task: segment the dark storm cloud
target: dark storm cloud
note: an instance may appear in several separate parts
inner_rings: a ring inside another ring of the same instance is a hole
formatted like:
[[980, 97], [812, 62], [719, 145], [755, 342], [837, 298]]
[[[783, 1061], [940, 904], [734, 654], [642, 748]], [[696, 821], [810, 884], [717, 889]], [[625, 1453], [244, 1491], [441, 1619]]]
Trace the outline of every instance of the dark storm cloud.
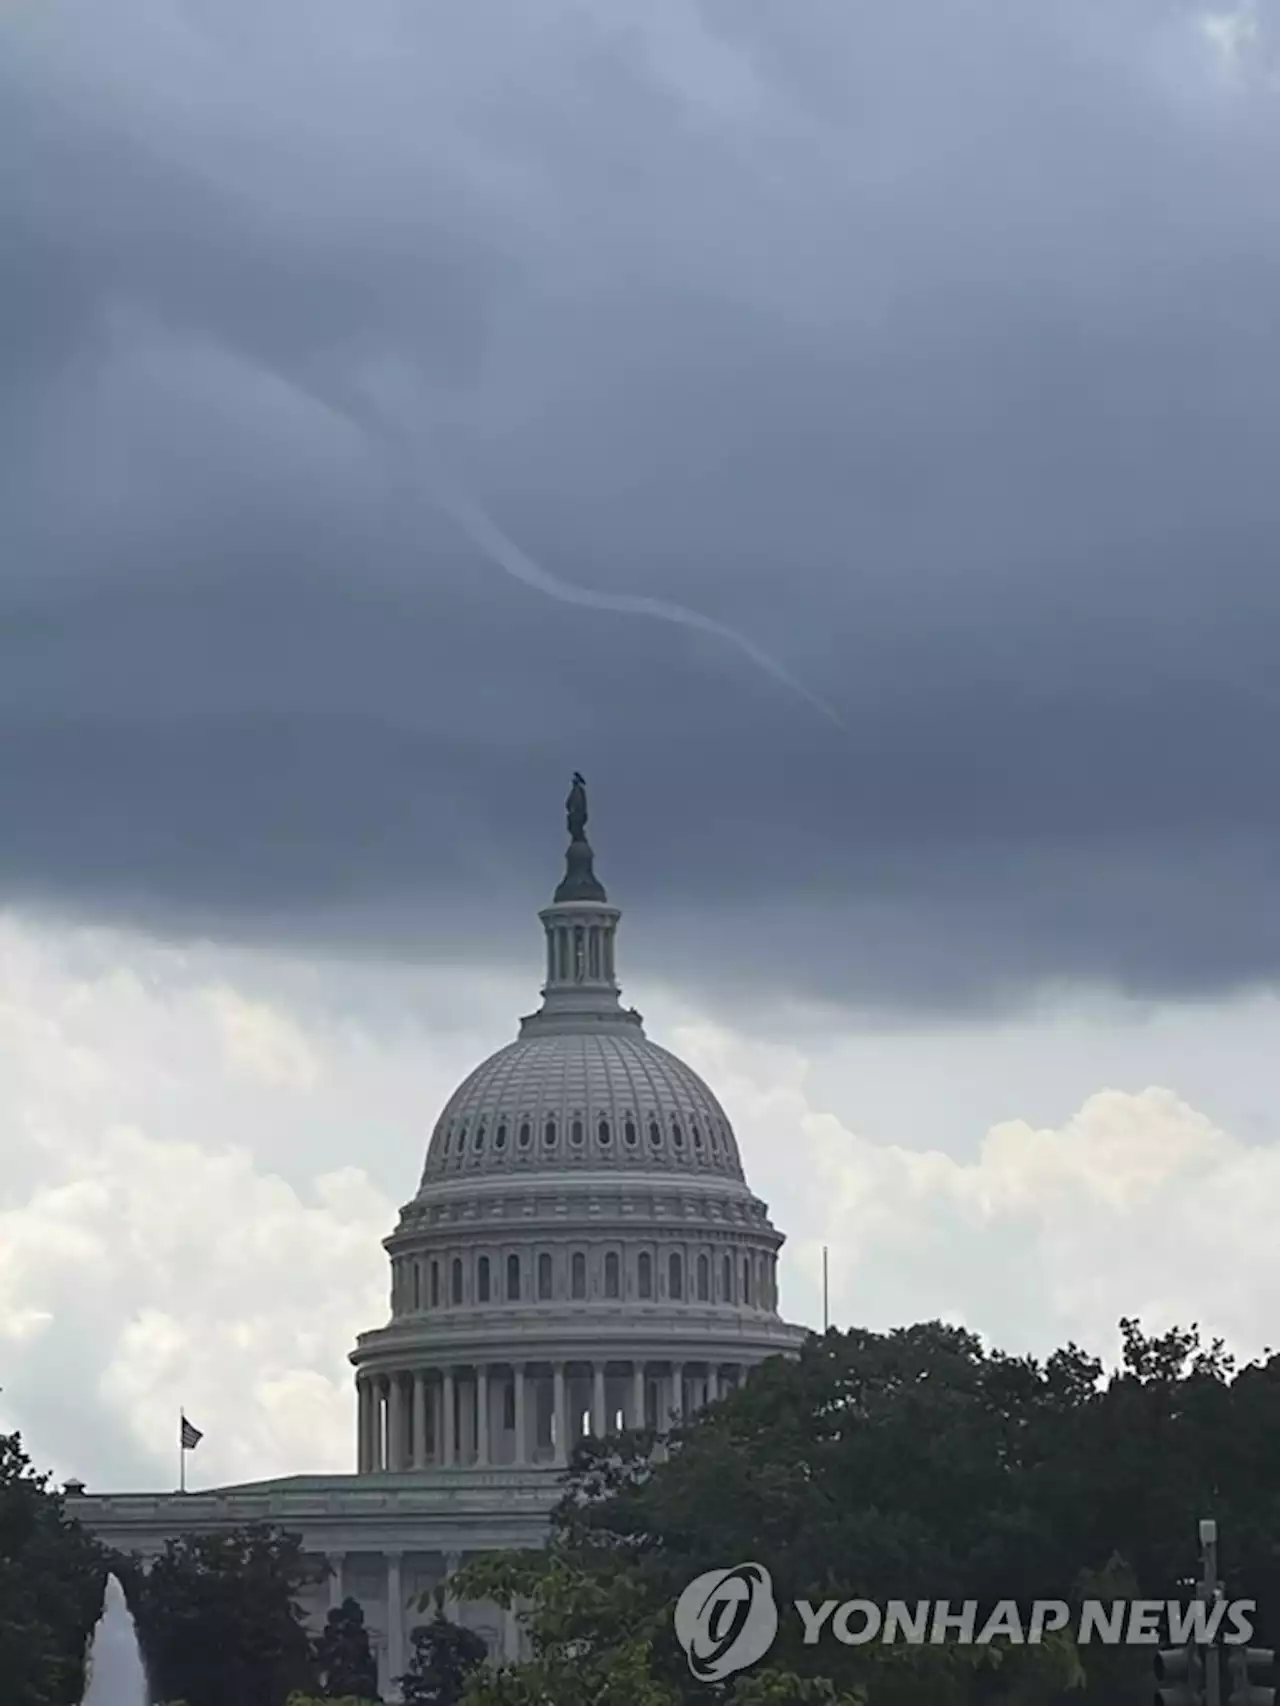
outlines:
[[[1273, 217], [1280, 100], [1262, 31], [1209, 34], [1190, 5], [1084, 0], [1074, 6], [562, 4], [171, 6], [7, 7], [0, 22], [4, 574], [0, 597], [0, 871], [8, 894], [206, 930], [357, 935], [379, 946], [510, 951], [512, 924], [553, 882], [568, 770], [588, 773], [603, 873], [631, 909], [638, 963], [824, 993], [970, 1004], [1056, 977], [1117, 978], [1147, 990], [1211, 990], [1272, 975], [1280, 962], [1275, 860], [1280, 234]], [[450, 471], [544, 573], [572, 586], [675, 603], [740, 632], [778, 664], [774, 675], [705, 630], [557, 601], [511, 575], [441, 510]], [[837, 729], [777, 672], [838, 711]]]

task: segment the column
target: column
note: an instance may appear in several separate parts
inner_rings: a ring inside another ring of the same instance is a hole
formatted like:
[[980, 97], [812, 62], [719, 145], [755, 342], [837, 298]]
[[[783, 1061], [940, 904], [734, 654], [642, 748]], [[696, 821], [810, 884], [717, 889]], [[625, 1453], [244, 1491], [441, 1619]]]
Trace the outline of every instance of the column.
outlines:
[[443, 1448], [443, 1464], [448, 1467], [454, 1466], [456, 1459], [455, 1425], [456, 1421], [455, 1394], [455, 1375], [452, 1367], [446, 1367], [443, 1372], [443, 1420], [444, 1424], [442, 1432]]
[[388, 1393], [388, 1468], [394, 1472], [404, 1468], [404, 1427], [405, 1413], [403, 1384], [400, 1374], [391, 1376]]
[[426, 1387], [425, 1372], [420, 1369], [413, 1373], [413, 1468], [422, 1469], [426, 1464], [427, 1440]]
[[432, 1434], [433, 1455], [432, 1459], [435, 1466], [439, 1467], [443, 1460], [443, 1386], [442, 1379], [434, 1379], [431, 1384], [431, 1398], [433, 1425]]
[[344, 1588], [343, 1573], [345, 1554], [338, 1552], [332, 1552], [325, 1555], [330, 1569], [329, 1584], [329, 1608], [335, 1609], [341, 1606], [344, 1596]]
[[642, 1430], [646, 1424], [645, 1383], [645, 1364], [641, 1360], [632, 1364], [632, 1409], [631, 1426], [637, 1430]]
[[592, 1432], [597, 1439], [602, 1440], [608, 1435], [608, 1420], [606, 1414], [606, 1402], [605, 1363], [595, 1362], [593, 1368]]
[[[462, 1557], [458, 1551], [450, 1551], [443, 1554], [444, 1578], [446, 1584], [461, 1567]], [[445, 1618], [452, 1622], [458, 1622], [459, 1602], [451, 1592], [446, 1591], [442, 1603], [442, 1608]]]
[[362, 1474], [368, 1473], [370, 1468], [370, 1394], [368, 1380], [358, 1378], [356, 1383], [357, 1405], [357, 1473]]
[[518, 1467], [526, 1464], [527, 1456], [525, 1372], [523, 1363], [518, 1363], [513, 1366], [512, 1376], [514, 1387], [513, 1405], [515, 1438], [514, 1445], [514, 1462]]
[[485, 1467], [489, 1464], [490, 1448], [490, 1423], [488, 1369], [487, 1364], [479, 1364], [476, 1369], [476, 1461], [478, 1466]]
[[387, 1555], [387, 1621], [389, 1678], [393, 1681], [405, 1672], [406, 1666], [404, 1647], [404, 1599], [401, 1569], [401, 1553], [390, 1551]]
[[553, 1365], [554, 1420], [555, 1444], [554, 1462], [560, 1467], [568, 1462], [565, 1365], [560, 1361]]
[[707, 1378], [707, 1404], [714, 1404], [720, 1396], [719, 1385], [719, 1370], [717, 1364], [709, 1364]]
[[375, 1384], [374, 1411], [374, 1441], [373, 1468], [375, 1472], [382, 1472], [386, 1466], [386, 1405], [387, 1383], [386, 1378], [379, 1376]]
[[684, 1365], [680, 1363], [673, 1363], [671, 1369], [671, 1382], [670, 1409], [672, 1425], [678, 1427], [683, 1420], [684, 1408]]

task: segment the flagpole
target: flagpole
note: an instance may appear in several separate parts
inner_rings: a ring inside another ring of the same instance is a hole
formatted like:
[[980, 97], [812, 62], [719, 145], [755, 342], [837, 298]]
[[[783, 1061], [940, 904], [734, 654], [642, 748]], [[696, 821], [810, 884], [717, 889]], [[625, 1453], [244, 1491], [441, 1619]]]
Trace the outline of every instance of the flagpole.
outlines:
[[184, 1437], [185, 1412], [180, 1408], [179, 1444], [180, 1464], [180, 1492], [185, 1494], [185, 1465], [186, 1453]]

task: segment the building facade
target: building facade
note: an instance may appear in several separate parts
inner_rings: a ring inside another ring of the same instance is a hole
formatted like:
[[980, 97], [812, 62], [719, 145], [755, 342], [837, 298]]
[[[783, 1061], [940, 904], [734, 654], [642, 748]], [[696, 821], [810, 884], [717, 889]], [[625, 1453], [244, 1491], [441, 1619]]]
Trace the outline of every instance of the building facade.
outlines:
[[[172, 1535], [266, 1521], [288, 1528], [330, 1572], [305, 1609], [316, 1623], [348, 1594], [363, 1604], [385, 1691], [406, 1666], [416, 1602], [475, 1552], [539, 1544], [575, 1441], [638, 1426], [664, 1430], [742, 1381], [756, 1363], [797, 1349], [805, 1334], [778, 1316], [776, 1267], [783, 1238], [747, 1185], [731, 1125], [711, 1090], [685, 1063], [647, 1038], [639, 1013], [621, 1006], [615, 947], [619, 917], [594, 869], [583, 782], [576, 775], [567, 804], [569, 840], [564, 878], [540, 916], [546, 942], [541, 1007], [521, 1021], [517, 1038], [479, 1065], [452, 1095], [433, 1131], [419, 1187], [386, 1243], [391, 1269], [389, 1321], [361, 1335], [352, 1354], [356, 1394], [355, 1475], [295, 1477], [189, 1495], [75, 1495], [68, 1509], [109, 1543], [148, 1555]], [[450, 1606], [500, 1656], [515, 1656], [519, 1632], [496, 1607]]]

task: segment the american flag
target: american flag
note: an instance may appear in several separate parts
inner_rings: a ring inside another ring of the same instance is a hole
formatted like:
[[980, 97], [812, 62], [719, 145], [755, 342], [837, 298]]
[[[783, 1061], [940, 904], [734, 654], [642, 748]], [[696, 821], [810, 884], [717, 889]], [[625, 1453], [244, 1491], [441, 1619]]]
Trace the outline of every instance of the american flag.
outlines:
[[180, 1440], [182, 1450], [194, 1450], [203, 1437], [202, 1431], [198, 1429], [183, 1415], [181, 1419]]

